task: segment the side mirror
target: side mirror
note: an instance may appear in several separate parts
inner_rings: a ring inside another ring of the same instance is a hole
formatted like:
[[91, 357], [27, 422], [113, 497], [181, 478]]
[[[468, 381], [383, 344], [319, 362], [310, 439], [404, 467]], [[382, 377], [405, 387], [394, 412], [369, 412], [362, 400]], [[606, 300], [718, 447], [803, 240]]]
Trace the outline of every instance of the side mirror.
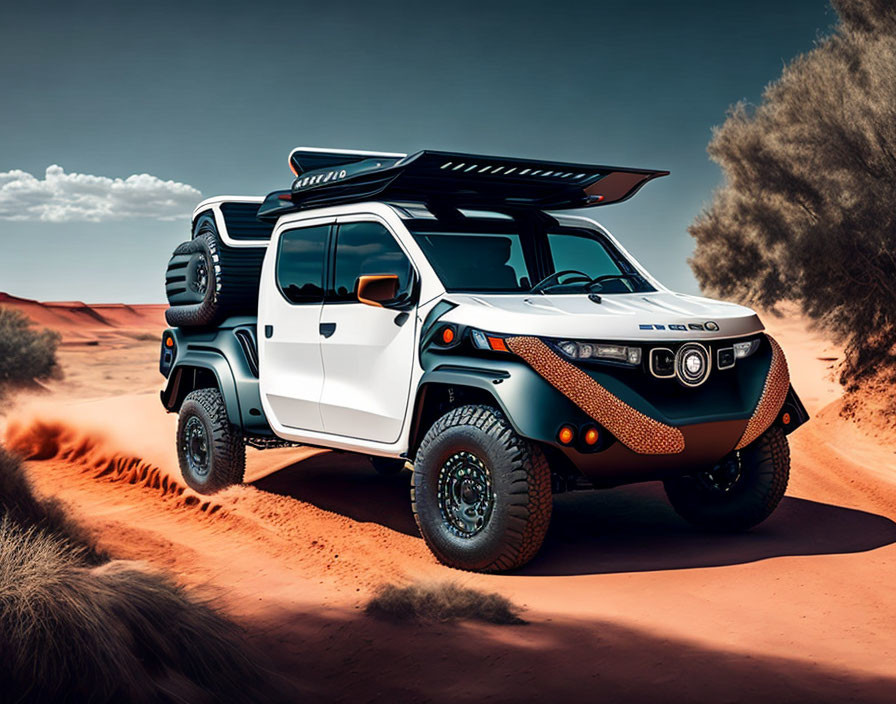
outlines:
[[387, 307], [396, 300], [398, 294], [399, 278], [395, 273], [385, 275], [363, 275], [358, 278], [356, 284], [357, 297], [360, 302], [369, 305], [379, 307]]

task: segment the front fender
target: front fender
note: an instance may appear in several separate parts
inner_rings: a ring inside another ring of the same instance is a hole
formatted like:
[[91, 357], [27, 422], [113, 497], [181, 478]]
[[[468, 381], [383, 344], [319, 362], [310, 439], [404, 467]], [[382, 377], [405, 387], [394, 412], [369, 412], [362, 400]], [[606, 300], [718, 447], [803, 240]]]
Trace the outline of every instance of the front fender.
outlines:
[[558, 446], [556, 438], [560, 426], [566, 423], [584, 424], [590, 421], [587, 415], [570, 400], [555, 390], [552, 386], [521, 360], [510, 358], [497, 359], [461, 356], [452, 356], [450, 360], [435, 365], [423, 374], [418, 389], [418, 399], [429, 384], [437, 384], [454, 387], [474, 388], [488, 393], [495, 401], [516, 432], [523, 437]]

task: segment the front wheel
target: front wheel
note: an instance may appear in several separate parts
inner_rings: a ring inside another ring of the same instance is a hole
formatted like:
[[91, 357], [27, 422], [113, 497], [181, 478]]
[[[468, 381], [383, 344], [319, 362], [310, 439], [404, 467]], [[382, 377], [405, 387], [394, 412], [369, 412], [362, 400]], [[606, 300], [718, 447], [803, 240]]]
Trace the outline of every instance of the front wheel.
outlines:
[[517, 434], [499, 411], [488, 406], [468, 405], [451, 410], [434, 423], [426, 434], [415, 457], [411, 494], [413, 509], [420, 532], [434, 555], [443, 563], [456, 568], [478, 571], [501, 571], [516, 568], [531, 560], [542, 545], [549, 524], [552, 506], [550, 468], [540, 448]]
[[177, 448], [179, 464], [184, 481], [193, 490], [202, 494], [212, 494], [231, 485], [242, 483], [245, 469], [245, 446], [242, 437], [229, 421], [223, 396], [216, 388], [194, 390], [186, 396], [180, 410], [177, 431]]
[[786, 437], [780, 427], [772, 427], [746, 448], [731, 453], [711, 469], [664, 481], [664, 486], [670, 502], [677, 513], [690, 522], [704, 529], [730, 532], [746, 530], [762, 522], [773, 512], [783, 497], [788, 483], [790, 463], [789, 447]]

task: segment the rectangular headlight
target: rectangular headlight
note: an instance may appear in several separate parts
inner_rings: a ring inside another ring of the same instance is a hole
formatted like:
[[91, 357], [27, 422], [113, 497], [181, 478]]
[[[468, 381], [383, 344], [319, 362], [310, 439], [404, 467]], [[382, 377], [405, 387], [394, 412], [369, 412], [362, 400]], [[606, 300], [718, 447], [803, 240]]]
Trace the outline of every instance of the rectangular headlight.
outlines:
[[737, 359], [743, 359], [753, 354], [759, 348], [759, 339], [754, 339], [754, 340], [742, 342], [737, 342], [733, 345], [735, 357]]
[[641, 361], [641, 348], [625, 345], [576, 341], [563, 341], [558, 343], [558, 347], [565, 356], [575, 359], [602, 359], [611, 360], [633, 365], [638, 365]]

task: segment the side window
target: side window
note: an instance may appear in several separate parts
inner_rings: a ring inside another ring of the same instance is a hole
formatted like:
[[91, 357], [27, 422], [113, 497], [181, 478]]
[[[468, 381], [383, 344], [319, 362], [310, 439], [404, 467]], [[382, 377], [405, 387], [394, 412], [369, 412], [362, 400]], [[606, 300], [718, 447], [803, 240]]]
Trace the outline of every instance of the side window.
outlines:
[[356, 301], [356, 281], [362, 275], [393, 274], [399, 276], [398, 295], [407, 294], [412, 284], [412, 269], [410, 261], [392, 235], [383, 225], [373, 222], [360, 222], [340, 225], [337, 233], [333, 290], [329, 297], [331, 301]]
[[286, 299], [293, 303], [314, 303], [323, 301], [323, 278], [325, 251], [330, 225], [296, 229], [285, 232], [280, 237], [276, 271], [276, 279], [280, 290]]

